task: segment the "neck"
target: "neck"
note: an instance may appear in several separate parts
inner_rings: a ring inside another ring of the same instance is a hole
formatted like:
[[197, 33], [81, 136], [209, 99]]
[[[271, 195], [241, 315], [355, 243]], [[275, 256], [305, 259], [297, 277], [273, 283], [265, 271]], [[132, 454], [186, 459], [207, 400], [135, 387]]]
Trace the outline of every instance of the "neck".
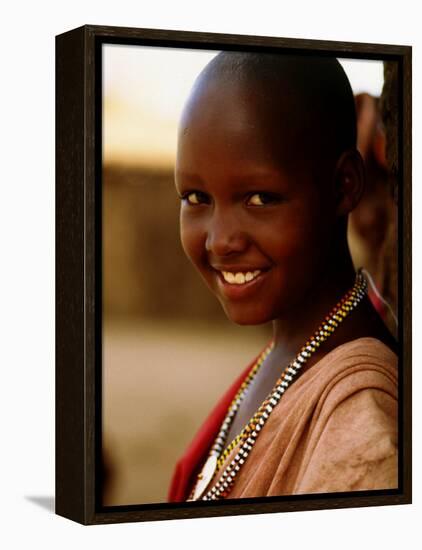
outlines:
[[[331, 310], [344, 295], [353, 285], [355, 281], [355, 270], [348, 249], [346, 254], [333, 254], [333, 261], [327, 261], [324, 267], [314, 278], [312, 286], [304, 296], [300, 303], [295, 304], [294, 310], [292, 309], [283, 316], [273, 321], [274, 352], [278, 351], [284, 354], [296, 354], [318, 327]], [[343, 257], [343, 261], [338, 260]]]

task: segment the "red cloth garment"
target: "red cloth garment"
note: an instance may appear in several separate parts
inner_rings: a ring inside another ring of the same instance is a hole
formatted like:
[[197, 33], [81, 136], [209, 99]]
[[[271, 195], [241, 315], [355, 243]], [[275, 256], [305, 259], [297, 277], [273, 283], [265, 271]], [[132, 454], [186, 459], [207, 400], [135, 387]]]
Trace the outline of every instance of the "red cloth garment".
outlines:
[[229, 388], [206, 419], [183, 455], [177, 463], [173, 474], [168, 495], [168, 502], [177, 502], [186, 501], [189, 496], [189, 492], [193, 485], [196, 476], [206, 459], [210, 448], [216, 437], [227, 412], [228, 408], [244, 380], [260, 355], [258, 355], [248, 366]]
[[385, 321], [389, 313], [387, 307], [373, 290], [374, 289], [370, 288], [368, 290], [368, 296], [372, 304], [381, 318]]

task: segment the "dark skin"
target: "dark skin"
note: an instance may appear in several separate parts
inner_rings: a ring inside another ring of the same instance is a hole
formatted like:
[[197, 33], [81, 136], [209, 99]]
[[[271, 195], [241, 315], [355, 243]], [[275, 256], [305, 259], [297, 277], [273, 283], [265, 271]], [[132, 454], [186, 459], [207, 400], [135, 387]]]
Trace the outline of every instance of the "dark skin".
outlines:
[[[308, 149], [317, 136], [310, 136], [305, 117], [293, 118], [298, 109], [290, 94], [284, 94], [281, 83], [277, 93], [254, 81], [219, 81], [219, 77], [205, 75], [196, 86], [185, 109], [180, 127], [176, 168], [176, 187], [181, 200], [181, 239], [184, 250], [211, 290], [218, 298], [229, 319], [238, 324], [257, 324], [273, 321], [274, 348], [255, 378], [231, 426], [228, 441], [239, 433], [272, 389], [285, 366], [289, 363], [339, 300], [354, 285], [355, 273], [347, 242], [347, 215], [357, 206], [364, 189], [364, 171], [361, 157], [355, 149], [346, 151], [333, 163], [331, 158], [316, 155]], [[303, 371], [312, 367], [325, 355], [338, 346], [362, 337], [377, 338], [397, 353], [396, 343], [366, 297], [311, 358]], [[225, 280], [224, 273], [260, 273], [245, 284], [234, 284]]]

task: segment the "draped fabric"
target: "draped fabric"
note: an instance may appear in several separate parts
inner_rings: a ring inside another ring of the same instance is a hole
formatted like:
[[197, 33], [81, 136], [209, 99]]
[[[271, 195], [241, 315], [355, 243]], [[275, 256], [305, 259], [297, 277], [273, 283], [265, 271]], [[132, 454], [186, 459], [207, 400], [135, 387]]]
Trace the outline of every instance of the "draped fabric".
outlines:
[[[234, 486], [228, 498], [241, 498], [265, 496], [338, 492], [394, 488], [398, 487], [397, 440], [397, 387], [398, 383], [397, 356], [381, 342], [373, 338], [361, 338], [337, 347], [301, 375], [286, 392], [269, 417], [245, 463], [236, 477]], [[184, 500], [188, 497], [196, 476], [206, 458], [232, 398], [249, 370], [249, 366], [223, 397], [209, 417], [176, 467], [169, 496], [170, 501]], [[238, 449], [234, 450], [226, 460], [227, 465]]]

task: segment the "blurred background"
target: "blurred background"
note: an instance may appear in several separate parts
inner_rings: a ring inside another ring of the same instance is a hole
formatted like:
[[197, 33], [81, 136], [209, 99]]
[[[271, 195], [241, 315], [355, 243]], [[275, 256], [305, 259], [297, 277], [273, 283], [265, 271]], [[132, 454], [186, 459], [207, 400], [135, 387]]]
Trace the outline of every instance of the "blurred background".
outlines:
[[[213, 51], [113, 45], [103, 45], [103, 458], [104, 468], [103, 505], [116, 505], [165, 502], [174, 465], [217, 400], [233, 380], [260, 351], [271, 336], [270, 326], [238, 327], [227, 320], [219, 305], [184, 256], [179, 240], [178, 219], [179, 202], [174, 187], [173, 173], [178, 119], [193, 82], [201, 70], [218, 52]], [[367, 267], [380, 293], [397, 311], [397, 99], [395, 65], [378, 61], [340, 60], [347, 73], [355, 95], [358, 115], [358, 146], [367, 166], [368, 184], [364, 198], [349, 220], [349, 240], [355, 265]], [[373, 290], [370, 297], [392, 332], [396, 332], [395, 318]]]

